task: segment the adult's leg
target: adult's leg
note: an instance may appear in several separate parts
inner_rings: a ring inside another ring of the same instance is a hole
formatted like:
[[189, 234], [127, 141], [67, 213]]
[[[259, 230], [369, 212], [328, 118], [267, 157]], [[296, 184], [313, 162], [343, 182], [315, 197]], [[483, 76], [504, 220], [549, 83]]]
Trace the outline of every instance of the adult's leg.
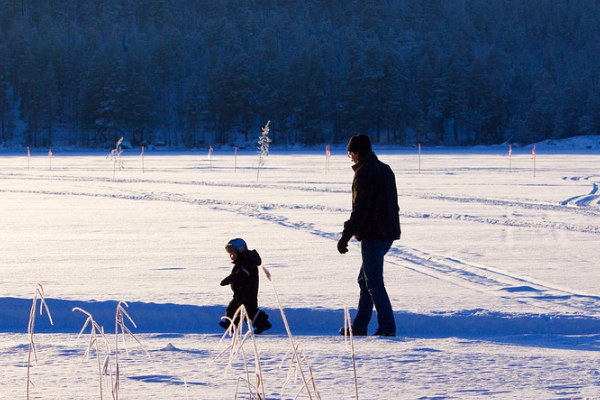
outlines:
[[354, 330], [364, 332], [366, 333], [369, 323], [371, 319], [374, 305], [366, 283], [367, 279], [365, 272], [365, 263], [363, 257], [363, 263], [360, 269], [357, 281], [359, 286], [360, 292], [357, 313], [353, 321], [352, 326]]
[[[390, 300], [384, 284], [383, 273], [384, 257], [391, 246], [392, 241], [363, 240], [361, 246], [361, 251], [363, 262], [361, 270], [363, 273], [364, 285], [373, 305], [377, 311], [377, 315], [379, 327], [379, 331], [386, 334], [391, 334], [396, 332], [396, 325]], [[367, 300], [363, 300], [363, 290], [361, 286], [361, 299], [367, 307], [368, 306]]]

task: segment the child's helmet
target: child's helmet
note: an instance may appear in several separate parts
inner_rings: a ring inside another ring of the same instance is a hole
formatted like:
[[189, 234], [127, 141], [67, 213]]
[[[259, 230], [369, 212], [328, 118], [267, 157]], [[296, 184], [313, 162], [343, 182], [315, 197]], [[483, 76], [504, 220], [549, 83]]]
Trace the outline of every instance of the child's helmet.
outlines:
[[246, 250], [246, 243], [243, 239], [239, 238], [235, 238], [231, 240], [226, 244], [225, 248], [229, 253], [242, 249]]

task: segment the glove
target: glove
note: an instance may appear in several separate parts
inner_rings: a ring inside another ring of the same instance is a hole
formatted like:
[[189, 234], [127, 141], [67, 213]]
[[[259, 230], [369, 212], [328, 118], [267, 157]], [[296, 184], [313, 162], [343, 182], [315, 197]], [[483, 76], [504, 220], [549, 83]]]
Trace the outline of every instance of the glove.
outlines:
[[227, 277], [220, 282], [221, 287], [222, 286], [226, 286], [230, 284], [231, 284], [232, 280], [231, 276], [229, 276]]
[[337, 245], [337, 249], [340, 254], [344, 254], [348, 252], [348, 240], [347, 240], [343, 237], [338, 241]]

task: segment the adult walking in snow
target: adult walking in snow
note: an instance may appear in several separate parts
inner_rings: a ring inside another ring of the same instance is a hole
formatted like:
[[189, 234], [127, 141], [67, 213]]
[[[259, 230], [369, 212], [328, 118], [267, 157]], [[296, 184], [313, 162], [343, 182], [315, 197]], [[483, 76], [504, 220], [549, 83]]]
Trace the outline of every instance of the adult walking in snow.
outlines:
[[[400, 238], [401, 233], [399, 217], [399, 209], [395, 175], [388, 165], [380, 161], [373, 151], [369, 137], [364, 135], [350, 137], [347, 148], [348, 154], [353, 163], [354, 177], [352, 185], [352, 209], [350, 217], [344, 224], [342, 236], [338, 241], [337, 248], [340, 254], [348, 253], [348, 241], [354, 236], [361, 244], [362, 264], [358, 278], [360, 294], [357, 313], [352, 323], [353, 336], [366, 336], [374, 306], [377, 312], [378, 328], [374, 335], [383, 336], [396, 336], [396, 327], [392, 306], [384, 284], [383, 275], [384, 257], [394, 241]], [[339, 334], [349, 334], [342, 327]]]

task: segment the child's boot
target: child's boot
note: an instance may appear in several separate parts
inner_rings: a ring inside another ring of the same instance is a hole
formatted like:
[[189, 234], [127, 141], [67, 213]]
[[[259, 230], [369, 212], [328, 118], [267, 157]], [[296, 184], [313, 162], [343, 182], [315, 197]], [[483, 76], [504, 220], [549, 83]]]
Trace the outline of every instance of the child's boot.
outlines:
[[256, 334], [260, 334], [267, 330], [269, 330], [272, 326], [272, 325], [268, 320], [268, 315], [264, 312], [261, 310], [259, 310], [255, 318], [255, 320], [253, 324], [255, 328], [254, 333]]
[[231, 323], [227, 320], [221, 320], [219, 323], [219, 324], [223, 329], [227, 330], [229, 328], [230, 324]]

